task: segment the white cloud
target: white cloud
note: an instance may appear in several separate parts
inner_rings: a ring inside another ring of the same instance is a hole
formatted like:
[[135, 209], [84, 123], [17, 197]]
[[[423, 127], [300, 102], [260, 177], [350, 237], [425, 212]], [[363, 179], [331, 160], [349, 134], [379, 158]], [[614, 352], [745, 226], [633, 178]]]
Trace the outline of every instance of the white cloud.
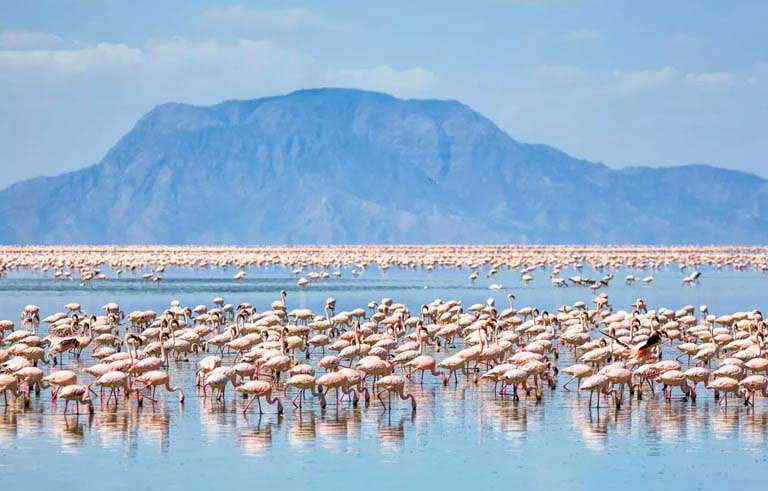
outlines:
[[294, 8], [267, 10], [257, 10], [239, 4], [235, 5], [211, 7], [203, 13], [202, 20], [205, 25], [216, 28], [224, 28], [241, 32], [290, 32], [309, 27], [316, 27], [324, 24], [321, 16], [310, 10], [303, 8]]
[[123, 44], [100, 43], [96, 45], [77, 49], [64, 49], [0, 50], [0, 72], [4, 73], [0, 77], [9, 78], [19, 74], [30, 73], [37, 73], [68, 76], [81, 74], [129, 69], [141, 63], [143, 59], [143, 54], [140, 50], [129, 47]]
[[587, 71], [581, 67], [570, 65], [540, 65], [536, 70], [538, 74], [550, 80], [561, 82], [575, 82], [584, 80], [588, 75]]
[[64, 40], [58, 35], [47, 33], [17, 30], [7, 30], [0, 32], [0, 49], [9, 50], [44, 49], [51, 49], [61, 47], [65, 45]]
[[383, 65], [370, 68], [350, 69], [343, 69], [331, 74], [328, 82], [333, 85], [352, 87], [370, 90], [391, 92], [397, 95], [407, 95], [421, 92], [427, 89], [433, 84], [435, 77], [434, 72], [421, 67], [417, 67], [399, 70], [389, 66]]
[[669, 83], [675, 80], [679, 75], [677, 70], [672, 67], [668, 66], [657, 70], [623, 71], [619, 70], [614, 71], [614, 78], [618, 81], [620, 90], [629, 93], [633, 93], [640, 92], [658, 87]]
[[284, 48], [270, 41], [244, 39], [228, 42], [215, 40], [197, 41], [176, 38], [167, 40], [153, 40], [138, 48], [120, 44], [105, 43], [68, 49], [0, 50], [0, 81], [22, 87], [31, 82], [46, 86], [68, 79], [85, 87], [112, 81], [122, 84], [126, 81], [152, 99], [205, 103], [231, 98], [247, 98], [306, 87], [332, 85], [388, 92], [398, 95], [415, 95], [431, 87], [435, 77], [433, 72], [420, 66], [398, 69], [384, 65], [367, 68], [332, 69], [319, 64], [311, 57], [301, 52]]
[[614, 70], [614, 77], [618, 84], [621, 91], [627, 93], [636, 93], [654, 89], [669, 85], [675, 85], [679, 87], [682, 82], [703, 87], [718, 88], [730, 87], [736, 83], [736, 73], [726, 71], [716, 72], [703, 72], [699, 73], [689, 72], [684, 75], [675, 68], [669, 66], [654, 70], [626, 71]]
[[703, 86], [712, 87], [727, 87], [731, 86], [735, 83], [736, 77], [735, 73], [722, 71], [723, 72], [693, 73], [686, 74], [685, 80], [690, 83]]
[[573, 43], [588, 42], [600, 40], [602, 36], [600, 32], [594, 29], [588, 29], [587, 28], [576, 30], [571, 32], [566, 35], [566, 41]]
[[170, 40], [149, 42], [143, 49], [146, 65], [151, 68], [167, 72], [182, 67], [192, 68], [204, 75], [206, 69], [216, 68], [229, 71], [247, 73], [257, 70], [267, 69], [271, 66], [277, 67], [296, 66], [309, 62], [309, 58], [298, 52], [283, 49], [270, 41], [242, 39], [231, 42], [221, 42], [216, 40], [200, 41], [190, 41], [180, 38]]

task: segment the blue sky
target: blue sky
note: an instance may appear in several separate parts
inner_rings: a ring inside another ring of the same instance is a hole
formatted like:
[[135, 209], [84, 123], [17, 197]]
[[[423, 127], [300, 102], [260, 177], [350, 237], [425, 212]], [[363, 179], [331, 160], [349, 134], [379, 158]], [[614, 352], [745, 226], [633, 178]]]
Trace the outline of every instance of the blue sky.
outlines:
[[231, 98], [253, 98], [317, 86], [348, 86], [389, 92], [403, 97], [456, 99], [471, 105], [520, 141], [551, 144], [574, 155], [614, 166], [709, 163], [768, 176], [768, 138], [764, 135], [768, 104], [768, 1], [677, 1], [537, 0], [381, 2], [217, 2], [189, 0], [113, 2], [90, 0], [4, 1], [0, 17], [0, 188], [20, 178], [61, 173], [94, 163], [151, 107], [169, 101], [208, 104]]

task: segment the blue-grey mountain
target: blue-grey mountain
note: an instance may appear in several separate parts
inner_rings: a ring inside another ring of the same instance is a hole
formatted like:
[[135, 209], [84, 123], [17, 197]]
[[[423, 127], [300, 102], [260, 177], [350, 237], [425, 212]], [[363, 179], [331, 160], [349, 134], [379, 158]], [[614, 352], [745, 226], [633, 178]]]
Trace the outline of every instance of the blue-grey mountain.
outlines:
[[619, 170], [572, 157], [551, 147], [517, 142], [486, 118], [457, 101], [403, 100], [385, 94], [343, 89], [318, 89], [247, 101], [229, 101], [209, 107], [165, 103], [149, 112], [97, 164], [75, 172], [20, 182], [0, 192], [0, 243], [86, 243], [247, 244], [354, 243], [763, 243], [768, 232], [768, 181], [753, 175], [701, 165], [663, 168], [636, 167]]

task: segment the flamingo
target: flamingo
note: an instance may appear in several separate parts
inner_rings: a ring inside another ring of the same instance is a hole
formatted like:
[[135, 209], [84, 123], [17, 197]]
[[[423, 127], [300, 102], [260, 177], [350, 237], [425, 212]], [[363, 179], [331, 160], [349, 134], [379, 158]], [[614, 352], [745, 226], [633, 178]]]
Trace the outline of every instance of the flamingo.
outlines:
[[[380, 389], [377, 393], [377, 397], [380, 401], [385, 409], [391, 410], [391, 394], [395, 394], [403, 400], [411, 399], [411, 406], [413, 411], [415, 411], [417, 407], [417, 403], [413, 395], [404, 393], [404, 389], [406, 381], [405, 378], [398, 375], [390, 375], [380, 378], [374, 385], [374, 387]], [[385, 393], [388, 393], [390, 402], [388, 408], [381, 396]]]
[[727, 399], [729, 393], [737, 394], [740, 388], [739, 381], [730, 377], [720, 377], [711, 381], [707, 384], [707, 388], [718, 391], [723, 392], [725, 396], [719, 401], [719, 405], [724, 403], [727, 408]]
[[18, 397], [20, 393], [18, 385], [18, 380], [15, 376], [8, 374], [0, 373], [0, 390], [3, 394], [4, 400], [6, 407], [8, 404], [7, 393], [10, 392], [14, 397]]
[[118, 402], [116, 392], [119, 392], [120, 389], [124, 389], [126, 400], [129, 396], [129, 391], [128, 376], [125, 372], [111, 370], [105, 373], [97, 378], [95, 381], [88, 385], [89, 388], [94, 384], [104, 388], [109, 388], [110, 392], [107, 399], [107, 406], [109, 406], [110, 399], [114, 396], [114, 402], [116, 407]]
[[89, 393], [92, 391], [88, 385], [81, 385], [73, 384], [62, 387], [58, 392], [58, 397], [62, 398], [65, 402], [64, 414], [68, 414], [68, 405], [70, 401], [74, 401], [77, 407], [76, 414], [79, 414], [79, 407], [81, 403], [87, 404], [89, 414], [94, 414], [94, 408]]
[[169, 392], [179, 392], [178, 403], [183, 404], [185, 399], [185, 395], [182, 387], [178, 386], [171, 387], [168, 373], [161, 370], [150, 370], [140, 375], [133, 380], [132, 386], [137, 382], [144, 384], [144, 387], [135, 389], [138, 397], [138, 401], [141, 406], [142, 400], [141, 391], [150, 387], [151, 387], [151, 397], [149, 397], [152, 402], [156, 402], [155, 393], [157, 387], [163, 387]]
[[251, 380], [240, 385], [235, 388], [236, 391], [251, 396], [251, 398], [243, 410], [243, 415], [246, 415], [248, 410], [254, 401], [257, 401], [259, 406], [259, 413], [263, 414], [262, 406], [260, 401], [263, 396], [268, 404], [277, 404], [277, 411], [278, 415], [283, 414], [283, 406], [280, 400], [276, 397], [272, 398], [273, 385], [269, 382], [258, 380]]
[[592, 401], [594, 393], [598, 391], [597, 403], [597, 407], [599, 410], [600, 393], [605, 391], [609, 383], [609, 380], [607, 376], [599, 373], [588, 377], [584, 380], [578, 390], [579, 392], [586, 391], [590, 391], [589, 407], [592, 408]]
[[64, 386], [73, 385], [77, 383], [77, 375], [74, 371], [68, 370], [60, 370], [50, 373], [49, 375], [42, 378], [42, 382], [43, 382], [56, 387], [56, 389], [51, 391], [51, 402], [55, 402], [59, 391]]
[[[287, 396], [287, 391], [290, 386], [300, 389], [292, 401], [293, 406], [300, 408], [302, 407], [302, 402], [305, 391], [310, 390], [313, 396], [319, 398], [321, 409], [327, 405], [322, 391], [318, 392], [316, 389], [316, 381], [314, 376], [309, 374], [297, 374], [290, 377], [284, 384], [284, 397]], [[297, 406], [296, 402], [297, 398], [299, 402]]]
[[768, 396], [768, 376], [756, 374], [747, 377], [740, 381], [739, 385], [745, 389], [745, 405], [750, 405], [754, 408], [754, 398], [757, 392], [760, 392], [763, 397]]
[[581, 384], [581, 380], [590, 376], [594, 374], [594, 370], [592, 366], [583, 363], [579, 363], [565, 368], [562, 371], [572, 376], [569, 380], [564, 383], [562, 387], [567, 391], [569, 391], [568, 386], [573, 380], [577, 380], [577, 391]]

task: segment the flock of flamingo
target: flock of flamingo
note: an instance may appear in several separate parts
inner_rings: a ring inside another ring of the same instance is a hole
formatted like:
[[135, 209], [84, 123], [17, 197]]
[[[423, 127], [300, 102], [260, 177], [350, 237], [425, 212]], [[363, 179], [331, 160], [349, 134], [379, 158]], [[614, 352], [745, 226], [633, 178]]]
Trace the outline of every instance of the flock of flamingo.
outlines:
[[[260, 414], [271, 409], [281, 415], [287, 405], [296, 411], [324, 411], [346, 405], [418, 411], [418, 388], [432, 382], [451, 390], [460, 385], [484, 387], [500, 400], [540, 404], [546, 391], [589, 393], [589, 408], [611, 405], [620, 410], [629, 400], [698, 401], [700, 390], [724, 407], [737, 401], [751, 410], [768, 392], [768, 355], [764, 344], [768, 328], [759, 310], [711, 313], [706, 305], [678, 307], [649, 306], [641, 297], [624, 309], [615, 308], [606, 292], [594, 292], [591, 301], [553, 307], [516, 305], [515, 295], [507, 294], [508, 304], [498, 306], [493, 299], [467, 306], [460, 299], [437, 300], [414, 309], [387, 297], [347, 310], [338, 309], [336, 300], [329, 297], [320, 311], [291, 307], [285, 289], [271, 305], [232, 304], [217, 296], [209, 305], [187, 306], [172, 300], [165, 309], [126, 312], [114, 301], [89, 311], [77, 302], [67, 303], [60, 312], [42, 313], [38, 305], [25, 305], [15, 319], [0, 320], [0, 390], [3, 404], [25, 410], [35, 398], [49, 397], [52, 410], [62, 401], [64, 414], [132, 409], [147, 404], [167, 404], [165, 393], [178, 393], [178, 404], [184, 404], [191, 390], [215, 409], [231, 396], [246, 415], [256, 405]], [[578, 275], [559, 281], [560, 270], [569, 266], [580, 270], [585, 263], [596, 271], [626, 267], [653, 269], [675, 265], [692, 271], [682, 282], [698, 283], [700, 266], [763, 269], [762, 249], [724, 250], [638, 249], [522, 248], [514, 255], [504, 248], [430, 247], [396, 248], [346, 248], [333, 254], [331, 248], [283, 249], [238, 259], [237, 252], [213, 254], [207, 249], [113, 249], [63, 250], [23, 247], [5, 251], [0, 268], [4, 273], [26, 268], [59, 278], [96, 278], [108, 269], [113, 275], [150, 268], [154, 278], [166, 267], [202, 267], [291, 266], [297, 276], [314, 267], [322, 279], [335, 264], [355, 267], [361, 271], [373, 264], [383, 267], [470, 267], [469, 281], [478, 281], [481, 268], [490, 280], [498, 269], [516, 267], [523, 278], [542, 266], [549, 266], [554, 286], [581, 285], [597, 290], [611, 283], [613, 272], [597, 280]], [[173, 383], [184, 371], [194, 371], [195, 388]], [[642, 278], [626, 275], [625, 281], [653, 282], [653, 273]]]
[[[768, 272], [768, 248], [727, 246], [714, 247], [588, 246], [518, 246], [428, 245], [422, 246], [334, 246], [202, 247], [184, 246], [0, 246], [0, 278], [15, 270], [31, 270], [46, 274], [51, 272], [56, 280], [78, 280], [83, 284], [90, 284], [149, 269], [140, 276], [145, 280], [158, 282], [163, 280], [166, 268], [217, 269], [235, 268], [234, 280], [246, 280], [248, 268], [289, 267], [299, 276], [308, 268], [321, 269], [308, 272], [297, 281], [297, 287], [307, 287], [314, 281], [341, 276], [341, 267], [351, 268], [351, 275], [356, 276], [372, 265], [384, 270], [391, 267], [432, 269], [439, 268], [465, 268], [472, 271], [468, 277], [474, 281], [478, 279], [480, 269], [487, 268], [486, 275], [490, 278], [501, 269], [519, 270], [523, 282], [532, 281], [532, 273], [538, 268], [551, 268], [551, 281], [554, 286], [580, 285], [598, 289], [607, 285], [606, 277], [599, 280], [578, 275], [567, 278], [560, 277], [561, 269], [572, 267], [578, 269], [588, 266], [595, 270], [613, 270], [622, 269], [651, 270], [651, 274], [640, 278], [630, 275], [625, 276], [627, 282], [651, 283], [654, 279], [653, 270], [676, 264], [683, 271], [692, 271], [683, 279], [683, 283], [696, 283], [700, 266], [729, 267], [735, 270], [752, 269]], [[500, 291], [505, 286], [499, 283], [492, 283], [489, 288]]]
[[[578, 302], [548, 311], [536, 306], [515, 307], [513, 294], [508, 295], [509, 305], [500, 309], [491, 298], [485, 304], [463, 305], [460, 300], [437, 300], [412, 311], [405, 305], [386, 298], [348, 311], [337, 311], [335, 299], [329, 298], [322, 312], [288, 306], [286, 291], [262, 312], [249, 303], [226, 304], [223, 298], [214, 298], [211, 305], [183, 306], [174, 300], [164, 311], [136, 311], [125, 314], [117, 303], [104, 304], [98, 312], [88, 312], [75, 302], [42, 319], [39, 307], [27, 304], [21, 311], [19, 322], [0, 320], [0, 386], [5, 404], [29, 405], [31, 396], [49, 388], [51, 404], [63, 399], [65, 412], [84, 404], [93, 413], [96, 395], [102, 408], [158, 402], [157, 388], [179, 393], [178, 402], [185, 403], [184, 388], [172, 384], [168, 368], [193, 358], [196, 362], [196, 385], [202, 397], [221, 402], [230, 386], [248, 400], [243, 409], [245, 414], [255, 402], [263, 413], [262, 399], [282, 414], [284, 398], [292, 391], [291, 405], [301, 410], [311, 396], [323, 410], [329, 404], [379, 404], [386, 409], [393, 408], [392, 398], [406, 400], [414, 412], [418, 401], [407, 389], [414, 384], [423, 384], [426, 373], [447, 385], [463, 383], [491, 384], [498, 398], [541, 400], [545, 390], [556, 390], [560, 371], [571, 377], [561, 387], [567, 391], [575, 380], [577, 391], [590, 393], [590, 407], [604, 400], [620, 408], [627, 397], [655, 397], [657, 390], [669, 401], [677, 389], [684, 398], [696, 401], [699, 384], [710, 390], [714, 398], [727, 406], [729, 396], [753, 408], [757, 395], [768, 396], [768, 359], [764, 344], [766, 325], [759, 310], [712, 315], [705, 305], [650, 309], [640, 298], [625, 310], [616, 310], [605, 293], [596, 294], [591, 303]], [[32, 262], [4, 260], [15, 267], [58, 268], [64, 266], [92, 272], [81, 261], [88, 256], [65, 260], [51, 256]], [[758, 263], [727, 256], [729, 265]], [[701, 264], [701, 256], [680, 264]], [[562, 367], [562, 354], [574, 362]], [[584, 281], [583, 277], [571, 278], [574, 285]], [[607, 286], [611, 274], [598, 281]], [[524, 266], [521, 272], [525, 274], [534, 266]]]

